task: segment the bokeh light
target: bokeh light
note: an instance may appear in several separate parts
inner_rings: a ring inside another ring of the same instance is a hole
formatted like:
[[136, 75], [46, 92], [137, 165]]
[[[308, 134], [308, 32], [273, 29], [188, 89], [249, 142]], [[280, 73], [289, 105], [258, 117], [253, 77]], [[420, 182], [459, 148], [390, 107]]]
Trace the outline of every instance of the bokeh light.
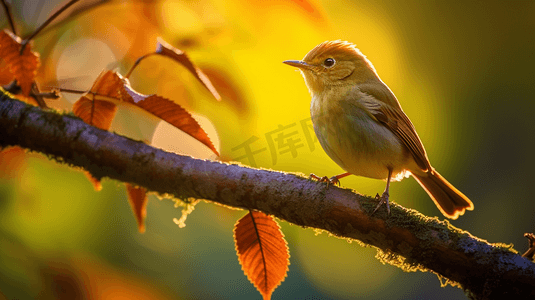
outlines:
[[[373, 63], [383, 81], [394, 91], [404, 110], [415, 125], [435, 169], [473, 200], [476, 209], [451, 223], [491, 242], [513, 243], [520, 253], [528, 246], [522, 235], [535, 229], [535, 202], [530, 200], [535, 122], [532, 113], [534, 107], [535, 25], [533, 1], [486, 2], [380, 1], [275, 0], [271, 1], [171, 0], [167, 1], [109, 1], [60, 24], [34, 39], [34, 49], [41, 53], [42, 63], [38, 80], [41, 86], [88, 90], [102, 69], [111, 68], [125, 74], [139, 56], [155, 50], [157, 36], [181, 49], [210, 76], [223, 97], [218, 103], [186, 69], [166, 58], [152, 57], [140, 64], [129, 79], [134, 88], [144, 94], [160, 94], [189, 110], [201, 123], [221, 154], [221, 159], [274, 170], [331, 176], [344, 172], [325, 153], [313, 135], [309, 114], [310, 96], [300, 73], [281, 63], [285, 60], [300, 59], [314, 46], [326, 40], [351, 40]], [[154, 194], [149, 197], [146, 233], [139, 234], [122, 183], [104, 179], [102, 192], [95, 192], [83, 173], [38, 154], [20, 154], [23, 158], [0, 175], [0, 298], [53, 299], [54, 287], [67, 287], [105, 299], [127, 297], [133, 282], [148, 299], [261, 299], [258, 293], [243, 274], [235, 253], [232, 232], [234, 223], [245, 213], [201, 201], [181, 229], [172, 221], [182, 214], [169, 199], [159, 200]], [[436, 275], [429, 273], [408, 273], [374, 259], [376, 250], [288, 224], [280, 221], [291, 251], [289, 276], [273, 294], [274, 299], [465, 299], [462, 290], [450, 286], [442, 288]], [[111, 130], [168, 150], [213, 160], [212, 152], [169, 125], [128, 105], [121, 105]], [[429, 215], [442, 217], [432, 201], [412, 178], [391, 184], [391, 200]], [[19, 31], [28, 34], [64, 1], [11, 1]], [[342, 185], [369, 196], [384, 191], [384, 181], [352, 176], [342, 179]], [[49, 103], [55, 108], [70, 111], [79, 94]], [[294, 151], [278, 146], [276, 139], [279, 133], [297, 140]], [[257, 153], [252, 157], [245, 156], [245, 146]], [[0, 24], [7, 29], [7, 21], [0, 17]]]

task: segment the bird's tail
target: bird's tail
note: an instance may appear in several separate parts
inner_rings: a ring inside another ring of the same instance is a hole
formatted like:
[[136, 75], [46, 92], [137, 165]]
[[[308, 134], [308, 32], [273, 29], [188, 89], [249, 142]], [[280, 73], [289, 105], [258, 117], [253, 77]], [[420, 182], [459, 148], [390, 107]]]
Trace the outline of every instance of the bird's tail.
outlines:
[[462, 193], [458, 190], [437, 172], [433, 168], [424, 175], [420, 176], [412, 174], [419, 183], [426, 191], [435, 203], [442, 213], [445, 216], [452, 219], [457, 219], [459, 215], [463, 215], [466, 210], [473, 210], [474, 206], [472, 202]]

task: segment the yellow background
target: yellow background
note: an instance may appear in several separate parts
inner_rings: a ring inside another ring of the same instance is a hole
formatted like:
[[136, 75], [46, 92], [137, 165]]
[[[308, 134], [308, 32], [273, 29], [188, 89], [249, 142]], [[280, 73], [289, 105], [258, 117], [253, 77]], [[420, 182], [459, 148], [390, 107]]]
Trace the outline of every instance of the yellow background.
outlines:
[[[218, 102], [182, 67], [162, 58], [151, 58], [141, 64], [131, 77], [132, 86], [144, 94], [158, 93], [181, 104], [201, 120], [224, 159], [230, 161], [245, 155], [240, 145], [255, 136], [252, 151], [265, 149], [254, 156], [256, 167], [332, 176], [343, 172], [324, 152], [317, 141], [309, 144], [300, 121], [308, 121], [310, 97], [300, 73], [281, 61], [302, 58], [312, 47], [326, 40], [340, 39], [354, 42], [373, 63], [382, 79], [394, 92], [419, 133], [434, 167], [474, 202], [475, 209], [451, 223], [491, 242], [513, 243], [520, 253], [528, 248], [522, 233], [535, 230], [535, 204], [531, 192], [535, 123], [533, 116], [535, 88], [535, 1], [300, 1], [296, 0], [250, 1], [195, 1], [143, 1], [115, 2], [97, 7], [43, 33], [34, 41], [34, 50], [41, 52], [42, 65], [38, 80], [42, 86], [88, 89], [103, 68], [113, 68], [125, 74], [137, 57], [154, 50], [157, 36], [188, 53], [194, 62], [214, 76], [224, 100]], [[102, 192], [95, 192], [83, 173], [47, 160], [42, 155], [32, 154], [11, 175], [0, 176], [0, 297], [32, 299], [53, 288], [45, 275], [54, 270], [68, 270], [83, 285], [100, 278], [101, 291], [93, 285], [84, 287], [103, 298], [125, 296], [142, 288], [147, 297], [177, 299], [261, 299], [259, 294], [243, 275], [234, 250], [232, 226], [244, 213], [201, 201], [182, 229], [172, 222], [182, 214], [169, 200], [149, 199], [145, 234], [139, 234], [122, 183], [104, 179]], [[438, 277], [430, 273], [405, 273], [374, 258], [377, 251], [280, 221], [290, 247], [291, 265], [286, 281], [272, 294], [274, 299], [464, 299], [462, 290], [451, 287], [441, 288]], [[112, 129], [138, 139], [151, 140], [158, 146], [200, 157], [211, 156], [193, 140], [186, 144], [177, 131], [153, 120], [145, 120], [126, 108], [119, 113]], [[429, 215], [444, 218], [420, 186], [411, 178], [391, 185], [391, 200]], [[16, 1], [13, 8], [19, 32], [26, 34], [43, 22], [61, 1]], [[342, 179], [342, 185], [369, 196], [383, 191], [385, 182], [352, 176]], [[270, 148], [269, 135], [281, 126], [290, 128], [282, 132], [302, 144], [293, 155], [280, 147]], [[69, 111], [77, 97], [70, 95], [49, 105]], [[251, 164], [248, 158], [240, 158], [242, 164]]]

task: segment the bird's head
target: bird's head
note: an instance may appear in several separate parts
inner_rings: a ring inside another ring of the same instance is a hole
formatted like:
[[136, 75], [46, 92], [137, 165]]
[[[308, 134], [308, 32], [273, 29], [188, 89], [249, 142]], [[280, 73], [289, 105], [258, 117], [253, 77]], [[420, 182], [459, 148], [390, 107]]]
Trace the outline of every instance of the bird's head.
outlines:
[[305, 55], [302, 61], [289, 60], [283, 62], [300, 69], [305, 79], [307, 87], [312, 95], [321, 93], [327, 89], [337, 86], [352, 86], [361, 82], [364, 82], [373, 77], [378, 77], [371, 62], [359, 51], [353, 43], [337, 40], [335, 41], [327, 41], [318, 45]]

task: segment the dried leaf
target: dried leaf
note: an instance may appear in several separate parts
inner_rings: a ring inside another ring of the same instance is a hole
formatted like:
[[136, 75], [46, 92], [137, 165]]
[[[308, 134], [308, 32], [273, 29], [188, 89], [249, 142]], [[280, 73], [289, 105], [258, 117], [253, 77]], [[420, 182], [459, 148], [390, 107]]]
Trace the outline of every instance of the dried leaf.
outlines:
[[220, 69], [215, 68], [211, 67], [203, 67], [204, 72], [210, 79], [213, 84], [225, 99], [225, 102], [227, 102], [240, 114], [247, 114], [249, 111], [249, 106], [243, 93], [238, 84], [237, 84], [232, 80], [231, 75]]
[[193, 137], [211, 149], [215, 154], [219, 156], [218, 152], [206, 133], [194, 118], [183, 108], [179, 105], [165, 98], [155, 95], [147, 96], [140, 94], [135, 91], [126, 83], [124, 87], [126, 91], [132, 98], [136, 106], [140, 107], [146, 111], [151, 113]]
[[13, 74], [11, 72], [8, 65], [5, 62], [0, 55], [0, 85], [6, 85], [13, 81], [15, 79]]
[[138, 225], [139, 232], [144, 234], [145, 230], [145, 220], [147, 212], [146, 210], [147, 202], [148, 202], [147, 191], [145, 188], [133, 186], [127, 183], [125, 183], [127, 190], [128, 199], [134, 212]]
[[[320, 31], [326, 29], [327, 22], [325, 10], [324, 10], [319, 0], [279, 0], [261, 1], [239, 0], [237, 1], [233, 1], [233, 3], [237, 3], [238, 8], [242, 14], [247, 14], [243, 16], [252, 26], [264, 26], [267, 24], [271, 25], [273, 21], [273, 16], [290, 16], [297, 19], [304, 17], [310, 25], [316, 26]], [[277, 22], [289, 22], [286, 20], [277, 18]], [[269, 29], [273, 31], [272, 25]]]
[[104, 130], [109, 130], [117, 109], [114, 103], [121, 102], [121, 101], [131, 103], [144, 110], [160, 118], [193, 137], [211, 149], [215, 154], [219, 156], [218, 152], [206, 133], [194, 118], [184, 109], [179, 105], [165, 98], [155, 95], [144, 95], [137, 92], [130, 87], [129, 82], [116, 72], [110, 71], [106, 71], [101, 73], [95, 82], [90, 92], [85, 94], [74, 104], [73, 111], [75, 115], [81, 118], [86, 122]]
[[289, 260], [289, 253], [287, 245], [279, 226], [273, 218], [261, 212], [251, 211], [236, 223], [234, 230], [234, 236], [238, 258], [244, 272], [250, 281], [259, 291], [262, 295], [264, 300], [270, 298], [273, 291], [285, 278], [288, 270]]
[[[108, 70], [109, 71], [103, 71], [96, 80], [91, 89], [91, 93], [97, 95], [109, 97], [109, 100], [123, 101], [127, 101], [127, 99], [123, 99], [122, 87], [125, 81], [125, 80], [121, 75], [116, 72]], [[105, 99], [98, 99], [101, 100], [107, 100]]]
[[163, 39], [159, 38], [158, 40], [156, 53], [170, 58], [181, 64], [185, 67], [206, 87], [219, 102], [221, 97], [206, 75], [201, 69], [194, 65], [185, 52], [172, 46], [164, 41]]
[[121, 89], [122, 91], [123, 79], [117, 73], [110, 71], [106, 71], [101, 73], [93, 85], [90, 92], [83, 95], [73, 106], [73, 113], [87, 123], [104, 130], [109, 130], [117, 110], [117, 106], [113, 102], [100, 99], [108, 98], [108, 100], [114, 99], [119, 102], [122, 97]]
[[[122, 88], [122, 80], [116, 73], [109, 71], [101, 73], [95, 82], [90, 92], [83, 95], [73, 106], [73, 113], [87, 123], [103, 130], [108, 130], [110, 128], [117, 110], [117, 106], [111, 102], [103, 100], [96, 100], [95, 94], [100, 93], [99, 95], [119, 98], [121, 94], [118, 90]], [[93, 185], [96, 191], [100, 191], [102, 187], [100, 180], [93, 177], [90, 173], [85, 171], [85, 173], [88, 179]]]
[[30, 45], [26, 46], [22, 54], [20, 55], [21, 39], [7, 30], [5, 30], [0, 32], [0, 57], [5, 61], [8, 66], [10, 71], [16, 79], [22, 90], [23, 95], [29, 96], [32, 84], [34, 80], [40, 65], [39, 54], [32, 51]]
[[[133, 103], [132, 98], [126, 92], [123, 86], [128, 84], [126, 80], [116, 72], [110, 71], [104, 71], [97, 78], [90, 91], [82, 96], [73, 106], [73, 113], [87, 123], [104, 130], [109, 130], [117, 110], [116, 102], [124, 101]], [[134, 212], [138, 225], [139, 231], [144, 233], [145, 229], [144, 221], [146, 216], [146, 208], [147, 200], [146, 189], [139, 187], [135, 187], [129, 184], [126, 184], [128, 199]], [[86, 172], [88, 178], [93, 184], [98, 192], [101, 188], [100, 180], [93, 177], [90, 173]]]
[[85, 122], [96, 127], [104, 130], [108, 130], [111, 126], [112, 122], [117, 110], [117, 106], [111, 102], [99, 100], [90, 100], [83, 96], [74, 104], [73, 109], [73, 113], [80, 118]]
[[0, 179], [9, 179], [18, 178], [26, 168], [26, 155], [25, 150], [18, 146], [14, 146], [0, 150]]
[[84, 173], [88, 179], [92, 184], [96, 192], [97, 191], [101, 191], [102, 189], [102, 185], [100, 180], [92, 176], [92, 174], [87, 171], [84, 171]]
[[297, 5], [300, 9], [304, 10], [307, 15], [312, 20], [316, 23], [320, 23], [320, 24], [325, 21], [325, 17], [324, 19], [322, 12], [321, 14], [321, 5], [312, 1], [300, 0], [291, 0], [288, 2], [292, 2]]

